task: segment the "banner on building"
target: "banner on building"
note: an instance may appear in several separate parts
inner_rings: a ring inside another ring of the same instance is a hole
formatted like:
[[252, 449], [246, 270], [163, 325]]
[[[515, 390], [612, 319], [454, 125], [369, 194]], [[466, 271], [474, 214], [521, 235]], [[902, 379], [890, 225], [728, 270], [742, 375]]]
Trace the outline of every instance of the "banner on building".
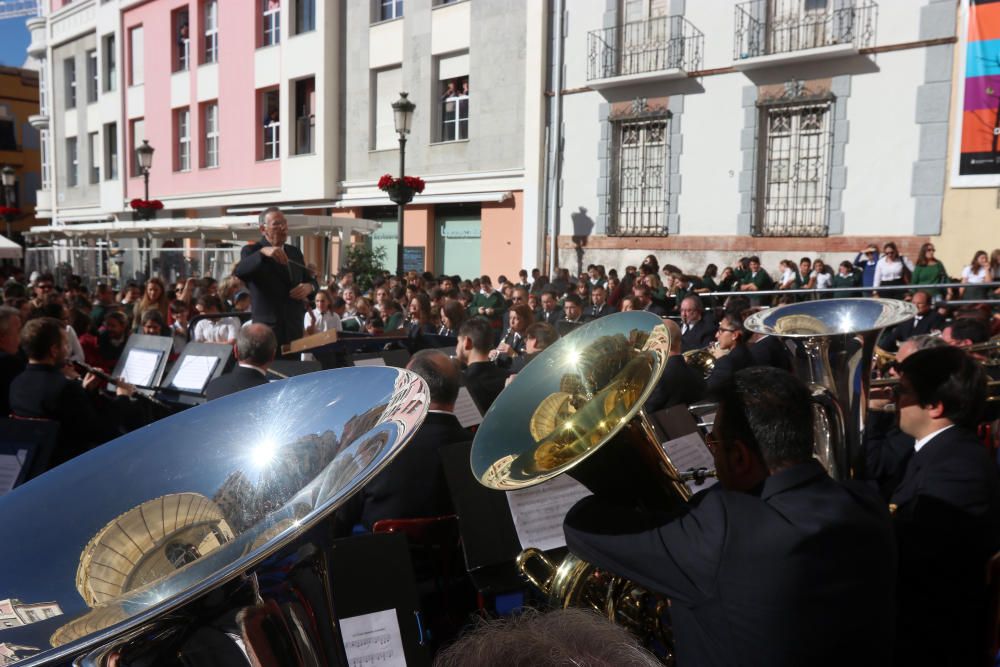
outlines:
[[960, 114], [956, 115], [960, 131], [955, 132], [956, 144], [952, 162], [952, 187], [1000, 187], [1000, 0], [962, 0], [959, 59], [958, 102]]

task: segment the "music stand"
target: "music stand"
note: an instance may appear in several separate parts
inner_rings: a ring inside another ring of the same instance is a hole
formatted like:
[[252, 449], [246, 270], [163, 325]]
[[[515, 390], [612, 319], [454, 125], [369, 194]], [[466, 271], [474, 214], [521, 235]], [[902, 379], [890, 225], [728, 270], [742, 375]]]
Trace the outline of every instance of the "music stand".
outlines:
[[[140, 388], [149, 390], [156, 389], [162, 381], [173, 344], [173, 338], [169, 336], [154, 336], [142, 334], [131, 334], [116, 364], [112, 375]], [[114, 392], [114, 387], [110, 384], [106, 390]]]
[[292, 377], [318, 371], [323, 370], [323, 364], [319, 361], [315, 360], [279, 359], [275, 359], [271, 364], [269, 369], [288, 377]]
[[199, 405], [205, 402], [204, 393], [209, 382], [223, 374], [231, 359], [233, 348], [227, 344], [190, 342], [185, 345], [181, 354], [157, 392], [157, 397], [164, 401], [189, 406]]
[[[354, 355], [353, 362], [355, 366], [381, 365], [398, 368], [405, 368], [411, 355], [407, 349], [394, 349], [392, 350], [384, 350], [379, 352], [358, 354]], [[371, 363], [375, 359], [381, 359], [383, 363]]]
[[12, 419], [2, 418], [0, 422], [0, 486], [0, 495], [48, 470], [50, 460], [55, 447], [60, 425], [56, 421], [41, 419]]

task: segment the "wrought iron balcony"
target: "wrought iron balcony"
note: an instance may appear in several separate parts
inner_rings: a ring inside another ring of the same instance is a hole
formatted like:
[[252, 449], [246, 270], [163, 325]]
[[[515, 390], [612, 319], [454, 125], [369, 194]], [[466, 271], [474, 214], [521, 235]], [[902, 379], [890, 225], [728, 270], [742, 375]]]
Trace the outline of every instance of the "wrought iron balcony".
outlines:
[[701, 68], [704, 45], [704, 34], [682, 16], [662, 16], [588, 32], [588, 82], [594, 87], [601, 87], [602, 82], [611, 85], [639, 80], [657, 80], [686, 75]]
[[877, 23], [878, 5], [873, 2], [862, 3], [852, 0], [751, 0], [736, 5], [735, 20], [734, 61], [739, 61], [782, 54], [788, 54], [826, 47], [844, 46], [846, 51], [853, 51], [874, 45]]

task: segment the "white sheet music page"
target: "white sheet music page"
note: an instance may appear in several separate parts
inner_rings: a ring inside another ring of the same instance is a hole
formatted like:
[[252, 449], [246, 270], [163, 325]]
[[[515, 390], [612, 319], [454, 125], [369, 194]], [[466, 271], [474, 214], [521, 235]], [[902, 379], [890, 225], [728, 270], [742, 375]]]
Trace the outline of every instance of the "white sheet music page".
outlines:
[[183, 358], [176, 374], [171, 382], [171, 387], [187, 392], [201, 393], [219, 362], [219, 358], [212, 356], [204, 356], [190, 355]]
[[340, 624], [348, 664], [352, 667], [376, 666], [381, 667], [406, 667], [401, 634], [395, 608], [382, 611], [341, 619]]
[[522, 548], [533, 547], [543, 550], [555, 549], [566, 545], [563, 524], [565, 516], [569, 510], [578, 500], [590, 495], [590, 491], [577, 481], [564, 474], [537, 486], [506, 492], [515, 528]]
[[[692, 468], [700, 468], [715, 469], [715, 464], [712, 455], [699, 433], [695, 432], [663, 443], [663, 448], [680, 474]], [[693, 481], [686, 482], [686, 485], [692, 493], [696, 493], [713, 485], [718, 481], [715, 477], [706, 478], [700, 486]]]
[[129, 353], [122, 372], [121, 379], [133, 385], [141, 387], [151, 387], [158, 363], [162, 353], [148, 350], [132, 349]]
[[455, 414], [462, 427], [469, 428], [472, 426], [477, 426], [482, 423], [483, 417], [474, 402], [466, 387], [459, 387], [459, 392], [455, 406]]

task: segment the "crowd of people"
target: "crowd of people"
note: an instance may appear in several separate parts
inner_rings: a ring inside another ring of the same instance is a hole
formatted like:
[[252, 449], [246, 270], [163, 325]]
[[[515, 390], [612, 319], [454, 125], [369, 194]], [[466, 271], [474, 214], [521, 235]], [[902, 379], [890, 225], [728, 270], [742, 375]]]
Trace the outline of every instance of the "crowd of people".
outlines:
[[[22, 417], [55, 419], [65, 426], [62, 461], [140, 423], [131, 386], [123, 382], [113, 396], [99, 396], [105, 382], [68, 361], [111, 372], [132, 333], [172, 337], [175, 356], [190, 341], [234, 344], [239, 366], [210, 390], [210, 399], [267, 382], [263, 374], [284, 343], [327, 330], [380, 336], [414, 352], [407, 367], [428, 382], [431, 415], [401, 457], [336, 512], [340, 535], [385, 519], [453, 513], [435, 449], [473, 438], [453, 416], [459, 387], [464, 385], [484, 415], [517, 374], [547, 348], [582, 324], [620, 311], [645, 310], [663, 318], [673, 343], [663, 375], [644, 405], [649, 413], [710, 398], [720, 405], [708, 442], [721, 484], [696, 496], [687, 511], [669, 516], [622, 506], [600, 494], [577, 505], [567, 518], [566, 535], [572, 552], [670, 597], [679, 654], [689, 664], [758, 664], [976, 664], [986, 616], [985, 566], [1000, 546], [1000, 498], [994, 449], [997, 415], [987, 406], [988, 378], [1000, 379], [983, 345], [1000, 330], [1000, 315], [985, 301], [1000, 294], [1000, 251], [980, 252], [952, 279], [927, 242], [913, 263], [891, 243], [866, 247], [855, 259], [830, 268], [820, 257], [781, 261], [774, 277], [752, 256], [721, 269], [711, 264], [697, 277], [650, 255], [639, 265], [611, 271], [593, 264], [575, 278], [564, 268], [551, 277], [521, 269], [516, 276], [357, 275], [345, 269], [323, 286], [287, 237], [287, 224], [278, 208], [261, 214], [262, 240], [247, 245], [231, 276], [168, 285], [156, 277], [119, 287], [99, 284], [92, 290], [75, 276], [58, 286], [50, 274], [14, 275], [6, 282], [0, 321], [0, 409]], [[887, 372], [898, 379], [897, 388], [872, 394], [872, 407], [879, 410], [867, 431], [865, 489], [833, 481], [813, 458], [812, 414], [807, 387], [792, 373], [794, 354], [780, 338], [750, 333], [743, 323], [754, 310], [804, 299], [859, 296], [863, 293], [913, 301], [918, 317], [887, 331], [879, 343], [896, 358]], [[463, 640], [466, 650], [485, 651], [505, 638], [486, 629]], [[442, 654], [443, 664], [462, 664], [461, 643]], [[635, 645], [620, 639], [638, 662], [646, 660]], [[570, 616], [570, 626], [584, 627], [594, 619]], [[508, 632], [546, 623], [535, 617]]]

